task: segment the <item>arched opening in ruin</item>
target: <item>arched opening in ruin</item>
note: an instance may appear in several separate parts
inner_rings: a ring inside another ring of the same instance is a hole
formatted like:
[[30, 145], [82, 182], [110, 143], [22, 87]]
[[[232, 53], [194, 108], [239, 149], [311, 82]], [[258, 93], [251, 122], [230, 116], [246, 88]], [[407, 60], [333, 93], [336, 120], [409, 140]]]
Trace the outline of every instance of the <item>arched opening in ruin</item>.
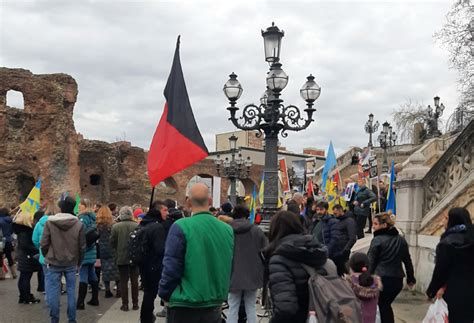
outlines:
[[[251, 192], [250, 190], [246, 190], [246, 188], [244, 184], [241, 180], [237, 179], [236, 183], [237, 201], [238, 204], [243, 203], [245, 199], [246, 193], [247, 191], [247, 194], [251, 194]], [[229, 187], [227, 191], [227, 197], [230, 202], [230, 200], [231, 188], [229, 184]]]
[[192, 186], [197, 183], [204, 183], [209, 189], [209, 194], [212, 194], [213, 181], [213, 177], [211, 175], [205, 174], [200, 174], [193, 176], [188, 182], [186, 188], [186, 196], [189, 196], [189, 193]]
[[32, 176], [24, 174], [19, 174], [21, 175], [18, 175], [16, 180], [17, 184], [17, 190], [19, 193], [19, 202], [23, 202], [28, 196], [35, 184], [35, 180]]
[[97, 186], [101, 184], [101, 176], [97, 174], [94, 174], [90, 175], [90, 185], [95, 186]]
[[20, 109], [24, 109], [24, 100], [23, 93], [15, 90], [11, 90], [6, 93], [6, 105], [10, 107], [14, 107]]

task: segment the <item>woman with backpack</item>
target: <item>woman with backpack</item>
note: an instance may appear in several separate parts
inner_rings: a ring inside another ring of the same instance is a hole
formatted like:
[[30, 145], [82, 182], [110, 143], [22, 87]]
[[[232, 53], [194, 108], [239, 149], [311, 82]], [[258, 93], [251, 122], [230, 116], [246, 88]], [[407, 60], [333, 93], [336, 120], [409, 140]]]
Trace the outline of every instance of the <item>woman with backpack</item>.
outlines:
[[265, 251], [265, 257], [268, 262], [269, 286], [273, 307], [273, 315], [270, 323], [290, 322], [293, 323], [305, 323], [308, 317], [309, 295], [308, 283], [309, 275], [303, 266], [304, 264], [312, 268], [318, 268], [324, 265], [327, 259], [327, 253], [325, 248], [317, 243], [312, 241], [312, 235], [304, 235], [304, 229], [298, 215], [288, 211], [281, 211], [273, 216], [269, 233], [269, 245]]
[[375, 323], [376, 319], [377, 307], [380, 291], [382, 287], [380, 277], [375, 275], [371, 275], [368, 269], [369, 267], [369, 259], [365, 253], [354, 253], [351, 257], [349, 261], [350, 275], [347, 275], [346, 278], [355, 294], [358, 298], [360, 300], [362, 313], [364, 323]]
[[448, 218], [447, 227], [436, 249], [436, 262], [431, 282], [426, 293], [429, 298], [439, 297], [443, 297], [448, 306], [449, 322], [464, 323], [469, 323], [474, 322], [474, 307], [473, 305], [474, 293], [474, 229], [468, 210], [464, 208], [452, 208], [448, 214]]
[[380, 213], [374, 216], [373, 225], [374, 237], [369, 248], [368, 255], [370, 262], [369, 267], [371, 274], [376, 274], [381, 277], [383, 288], [380, 294], [378, 302], [382, 323], [394, 323], [394, 316], [391, 304], [402, 290], [405, 273], [402, 266], [404, 264], [406, 273], [408, 286], [413, 287], [416, 283], [413, 266], [406, 240], [399, 234], [398, 230], [393, 226], [396, 224], [389, 213]]
[[93, 306], [99, 306], [98, 294], [99, 290], [98, 279], [94, 268], [97, 256], [96, 245], [94, 240], [89, 238], [89, 236], [93, 236], [96, 229], [96, 216], [93, 210], [93, 205], [89, 199], [81, 199], [79, 206], [79, 214], [78, 218], [83, 224], [87, 242], [86, 251], [79, 272], [79, 289], [77, 303], [77, 310], [85, 310], [84, 302], [87, 292], [87, 287], [90, 283], [92, 291], [92, 299], [86, 304]]
[[110, 287], [110, 282], [115, 280], [117, 288], [117, 295], [120, 295], [119, 287], [119, 274], [114, 255], [110, 242], [111, 231], [114, 221], [111, 210], [106, 206], [102, 206], [98, 211], [96, 220], [99, 236], [99, 250], [101, 266], [102, 279], [105, 286], [105, 298], [109, 298], [113, 297]]

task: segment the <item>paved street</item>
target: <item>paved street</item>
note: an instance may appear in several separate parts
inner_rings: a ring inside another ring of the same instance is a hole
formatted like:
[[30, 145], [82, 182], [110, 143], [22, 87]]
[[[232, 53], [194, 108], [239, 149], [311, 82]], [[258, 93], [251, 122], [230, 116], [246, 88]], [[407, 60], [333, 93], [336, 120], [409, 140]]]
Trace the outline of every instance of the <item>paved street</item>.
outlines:
[[[44, 299], [44, 295], [36, 292], [33, 293], [42, 300], [40, 304], [26, 305], [18, 304], [17, 280], [8, 279], [0, 282], [0, 297], [2, 310], [0, 316], [0, 323], [18, 323], [41, 322], [48, 322], [48, 314]], [[85, 322], [90, 323], [94, 322], [103, 323], [130, 322], [139, 322], [139, 312], [135, 311], [123, 312], [119, 310], [121, 304], [120, 300], [115, 298], [107, 299], [103, 298], [103, 292], [100, 293], [100, 307], [86, 306], [86, 310], [82, 311], [78, 311], [78, 322]], [[421, 322], [427, 310], [428, 306], [423, 296], [405, 290], [398, 298], [394, 306], [398, 323], [416, 323]], [[66, 295], [61, 296], [61, 322], [66, 322]], [[36, 277], [32, 278], [32, 288], [35, 290], [37, 286]], [[165, 319], [158, 319], [156, 323], [165, 323]], [[264, 317], [260, 322], [265, 323], [269, 321]], [[158, 301], [155, 306], [160, 309]], [[89, 293], [87, 300], [91, 297]]]

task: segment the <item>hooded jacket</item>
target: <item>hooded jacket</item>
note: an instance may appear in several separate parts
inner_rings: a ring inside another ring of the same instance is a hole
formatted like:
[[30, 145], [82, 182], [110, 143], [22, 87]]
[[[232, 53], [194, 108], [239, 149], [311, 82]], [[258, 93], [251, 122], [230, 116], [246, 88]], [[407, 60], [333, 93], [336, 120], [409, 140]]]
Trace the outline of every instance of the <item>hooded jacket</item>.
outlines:
[[45, 263], [51, 265], [61, 267], [80, 266], [83, 259], [86, 247], [84, 228], [81, 222], [73, 214], [60, 213], [53, 216], [47, 218], [49, 219], [45, 223], [43, 234], [40, 243], [41, 249], [45, 259]]
[[313, 241], [312, 236], [308, 235], [292, 234], [283, 238], [276, 247], [269, 259], [269, 284], [273, 307], [273, 312], [272, 323], [288, 322], [295, 323], [305, 323], [308, 315], [309, 294], [308, 287], [308, 283], [309, 275], [302, 266], [302, 263], [315, 268], [320, 268], [327, 262], [327, 251], [325, 247]]
[[115, 253], [116, 258], [116, 262], [118, 266], [125, 265], [130, 265], [130, 260], [128, 252], [128, 244], [130, 233], [135, 230], [138, 224], [132, 219], [133, 215], [131, 214], [121, 214], [119, 217], [120, 221], [112, 226], [112, 230], [111, 234], [110, 243]]
[[139, 225], [142, 229], [144, 234], [143, 239], [144, 248], [146, 257], [145, 262], [141, 265], [142, 269], [151, 272], [155, 273], [155, 275], [161, 275], [162, 267], [162, 263], [164, 255], [165, 243], [165, 239], [166, 233], [164, 227], [160, 222], [160, 218], [151, 216], [147, 214], [140, 223]]
[[468, 237], [467, 231], [465, 225], [458, 225], [447, 230], [440, 241], [436, 249], [436, 259], [435, 266], [431, 282], [426, 293], [432, 299], [438, 290], [445, 285], [447, 286], [446, 291], [443, 297], [448, 304], [449, 320], [455, 322], [474, 322], [474, 306], [472, 306], [474, 297], [474, 241]]
[[[78, 219], [83, 223], [84, 227], [84, 232], [86, 233], [90, 230], [96, 228], [96, 217], [95, 213], [91, 212], [87, 212], [85, 213], [79, 214]], [[82, 260], [82, 265], [90, 264], [94, 264], [96, 261], [97, 257], [97, 253], [96, 244], [94, 243], [93, 245], [86, 249], [86, 253], [85, 253], [83, 261]]]
[[376, 276], [373, 276], [374, 281], [372, 285], [367, 287], [359, 285], [359, 274], [355, 273], [350, 275], [346, 276], [346, 278], [355, 294], [358, 298], [360, 300], [363, 319], [363, 323], [372, 323], [376, 321], [376, 317], [377, 307], [379, 297], [382, 286], [380, 277]]
[[247, 219], [236, 219], [230, 224], [234, 232], [234, 252], [231, 275], [230, 292], [236, 292], [242, 290], [255, 290], [263, 287], [264, 265], [260, 253], [267, 246], [267, 240], [262, 230], [255, 225], [250, 223]]
[[40, 256], [39, 259], [40, 264], [45, 265], [45, 259], [40, 247], [40, 241], [44, 231], [44, 228], [45, 224], [49, 217], [45, 215], [40, 218], [40, 219], [34, 228], [32, 238], [33, 243], [37, 249], [39, 249]]
[[5, 242], [12, 242], [12, 217], [7, 214], [0, 214], [0, 229], [2, 232], [5, 239]]
[[415, 283], [417, 282], [414, 276], [414, 269], [406, 240], [401, 236], [395, 227], [390, 227], [392, 228], [381, 229], [374, 232], [374, 237], [369, 248], [368, 255], [370, 262], [370, 270], [372, 274], [374, 273], [381, 277], [386, 277], [401, 278], [405, 277], [405, 273], [402, 267], [402, 263], [404, 264], [406, 272], [408, 284]]
[[13, 232], [17, 234], [17, 244], [16, 253], [17, 267], [19, 271], [30, 272], [36, 272], [40, 270], [40, 265], [37, 259], [36, 255], [40, 252], [33, 244], [32, 239], [33, 229], [26, 226], [13, 223], [12, 228], [13, 228]]

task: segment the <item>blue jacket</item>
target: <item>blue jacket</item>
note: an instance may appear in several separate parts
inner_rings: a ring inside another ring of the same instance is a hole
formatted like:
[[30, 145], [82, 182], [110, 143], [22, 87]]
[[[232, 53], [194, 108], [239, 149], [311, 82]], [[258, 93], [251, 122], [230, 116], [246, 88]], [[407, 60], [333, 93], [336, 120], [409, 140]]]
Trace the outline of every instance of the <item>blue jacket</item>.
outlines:
[[49, 217], [45, 215], [38, 221], [34, 228], [32, 237], [32, 241], [36, 248], [38, 248], [40, 253], [39, 262], [43, 265], [45, 265], [45, 261], [44, 256], [40, 247], [40, 243], [43, 233], [45, 224]]
[[8, 216], [1, 216], [0, 219], [0, 229], [2, 232], [6, 242], [12, 242], [12, 217]]
[[[84, 233], [87, 233], [89, 229], [97, 227], [96, 226], [96, 217], [95, 213], [91, 212], [89, 213], [83, 213], [78, 216], [79, 220], [83, 223], [84, 227]], [[97, 256], [96, 245], [94, 244], [89, 248], [87, 248], [85, 254], [84, 258], [82, 262], [82, 265], [90, 264], [94, 264], [96, 262]]]
[[329, 214], [325, 214], [320, 218], [318, 223], [317, 223], [316, 227], [313, 231], [313, 235], [316, 240], [327, 247], [329, 258], [337, 254], [337, 247], [339, 235], [339, 231], [337, 227], [338, 221], [334, 216]]

